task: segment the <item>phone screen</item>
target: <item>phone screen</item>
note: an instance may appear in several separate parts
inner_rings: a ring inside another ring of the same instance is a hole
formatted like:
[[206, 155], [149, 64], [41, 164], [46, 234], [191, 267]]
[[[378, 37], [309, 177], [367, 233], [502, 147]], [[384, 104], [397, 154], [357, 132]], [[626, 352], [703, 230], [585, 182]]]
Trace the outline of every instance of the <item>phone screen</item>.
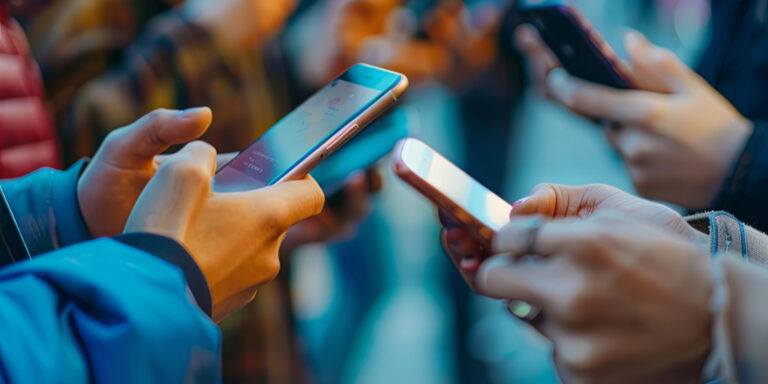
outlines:
[[448, 160], [418, 140], [407, 140], [403, 146], [401, 154], [403, 162], [417, 175], [487, 227], [495, 231], [499, 230], [508, 223], [512, 207], [503, 199], [486, 188]]
[[400, 77], [396, 74], [365, 66], [355, 66], [323, 88], [278, 122], [252, 145], [240, 154], [217, 173], [214, 178], [214, 190], [218, 192], [231, 192], [255, 189], [273, 184], [351, 121], [384, 95], [398, 83]]

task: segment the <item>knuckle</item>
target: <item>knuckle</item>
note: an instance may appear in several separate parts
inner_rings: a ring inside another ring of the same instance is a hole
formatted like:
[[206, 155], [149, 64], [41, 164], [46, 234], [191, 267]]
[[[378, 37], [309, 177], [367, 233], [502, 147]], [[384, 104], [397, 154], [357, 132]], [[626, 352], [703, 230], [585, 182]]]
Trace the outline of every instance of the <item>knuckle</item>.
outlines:
[[207, 184], [209, 180], [209, 176], [207, 172], [200, 167], [192, 163], [186, 162], [179, 159], [173, 159], [163, 163], [164, 172], [169, 175], [165, 175], [189, 184], [196, 185], [200, 185]]
[[664, 68], [673, 68], [677, 66], [679, 61], [678, 57], [674, 53], [668, 49], [662, 48], [658, 48], [657, 52], [653, 56], [654, 64]]
[[643, 119], [643, 123], [648, 127], [655, 127], [660, 125], [665, 119], [667, 114], [667, 110], [664, 103], [657, 102], [650, 105], [645, 112]]
[[270, 281], [277, 277], [277, 276], [281, 270], [281, 264], [280, 259], [277, 254], [273, 257], [270, 257], [267, 262], [265, 262], [263, 266], [264, 272], [268, 280]]
[[560, 350], [557, 356], [557, 364], [566, 369], [572, 374], [579, 377], [589, 377], [597, 375], [606, 368], [608, 367], [608, 357], [603, 353], [589, 345], [585, 347], [576, 347]]
[[200, 140], [196, 140], [187, 144], [190, 148], [205, 154], [213, 159], [216, 155], [216, 150], [213, 146], [206, 142]]
[[120, 145], [123, 140], [123, 138], [126, 134], [128, 129], [127, 127], [123, 127], [110, 131], [105, 137], [102, 146], [108, 152], [113, 150]]
[[650, 150], [646, 146], [642, 146], [638, 145], [628, 149], [624, 151], [623, 156], [626, 161], [630, 167], [640, 167], [647, 163], [652, 157]]
[[167, 109], [161, 108], [152, 111], [147, 114], [146, 117], [148, 123], [156, 123], [163, 119], [167, 114], [171, 113], [171, 111]]
[[565, 297], [565, 301], [562, 305], [560, 316], [565, 323], [571, 325], [576, 326], [590, 323], [591, 319], [590, 317], [591, 311], [594, 307], [595, 302], [587, 287], [582, 286], [576, 289], [571, 293]]

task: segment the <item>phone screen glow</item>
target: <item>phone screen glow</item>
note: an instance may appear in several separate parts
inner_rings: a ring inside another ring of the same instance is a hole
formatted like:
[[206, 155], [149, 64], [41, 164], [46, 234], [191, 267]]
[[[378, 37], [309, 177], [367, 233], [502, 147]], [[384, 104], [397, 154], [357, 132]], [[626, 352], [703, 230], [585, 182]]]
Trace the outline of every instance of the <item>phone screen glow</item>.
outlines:
[[418, 176], [426, 181], [468, 213], [473, 216], [487, 227], [495, 231], [499, 230], [508, 223], [512, 207], [503, 199], [486, 188], [448, 160], [419, 141], [415, 140], [407, 140], [402, 149], [402, 158], [406, 165]]
[[231, 192], [255, 189], [273, 184], [374, 102], [387, 92], [383, 90], [375, 89], [342, 79], [337, 79], [316, 93], [273, 126], [256, 142], [240, 154], [217, 173], [214, 179], [214, 190], [218, 192]]

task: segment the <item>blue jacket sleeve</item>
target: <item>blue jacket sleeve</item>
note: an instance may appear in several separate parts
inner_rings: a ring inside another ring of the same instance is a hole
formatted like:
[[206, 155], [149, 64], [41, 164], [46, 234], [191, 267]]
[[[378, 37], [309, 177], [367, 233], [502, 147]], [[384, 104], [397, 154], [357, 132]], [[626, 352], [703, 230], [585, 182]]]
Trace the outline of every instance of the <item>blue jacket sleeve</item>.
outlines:
[[87, 161], [81, 160], [66, 171], [61, 171], [45, 168], [18, 179], [4, 180], [1, 184], [28, 248], [33, 256], [41, 254], [62, 247], [91, 239], [90, 234], [82, 217], [77, 196], [77, 181]]
[[100, 239], [65, 248], [0, 270], [0, 381], [16, 383], [35, 382], [80, 382], [147, 383], [213, 382], [219, 380], [220, 335], [218, 329], [194, 303], [179, 269], [155, 256], [112, 239]]
[[709, 209], [726, 211], [737, 217], [745, 223], [763, 232], [768, 231], [768, 196], [766, 192], [768, 188], [768, 121], [755, 122], [753, 134], [748, 140], [731, 173], [725, 181], [718, 196]]

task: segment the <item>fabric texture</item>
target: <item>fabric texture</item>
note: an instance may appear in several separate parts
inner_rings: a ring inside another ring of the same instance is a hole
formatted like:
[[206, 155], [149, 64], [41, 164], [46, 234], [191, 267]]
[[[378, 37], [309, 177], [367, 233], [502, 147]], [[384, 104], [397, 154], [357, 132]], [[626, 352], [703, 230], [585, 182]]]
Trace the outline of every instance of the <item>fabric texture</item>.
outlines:
[[32, 256], [48, 252], [69, 245], [89, 240], [91, 237], [81, 213], [77, 196], [77, 184], [79, 176], [86, 165], [86, 161], [80, 161], [65, 171], [60, 171], [47, 168], [41, 169], [19, 179], [0, 181], [23, 237]]
[[151, 255], [110, 239], [100, 239], [68, 247], [0, 270], [0, 332], [3, 341], [0, 345], [0, 381], [15, 383], [50, 382], [169, 383], [194, 382], [218, 382], [219, 378], [220, 335], [218, 329], [196, 305], [188, 294], [182, 274], [177, 268]]
[[202, 271], [186, 249], [181, 244], [176, 241], [166, 237], [154, 234], [146, 233], [130, 233], [114, 237], [114, 240], [146, 252], [163, 260], [179, 268], [184, 275], [186, 283], [190, 290], [197, 304], [208, 316], [212, 316], [212, 299], [207, 281]]
[[768, 18], [765, 0], [711, 0], [712, 13], [710, 41], [697, 69], [699, 73], [723, 95], [746, 117], [755, 123], [754, 133], [735, 163], [732, 171], [724, 183], [721, 191], [709, 209], [727, 211], [760, 231], [768, 231], [768, 200], [763, 192], [768, 190], [768, 153], [765, 149], [768, 144], [768, 136], [765, 131], [768, 126], [768, 59]]
[[0, 2], [0, 179], [20, 176], [42, 167], [59, 167], [61, 163], [56, 137], [50, 117], [46, 108], [39, 69], [31, 57], [23, 31], [16, 21], [8, 17], [3, 2]]
[[696, 229], [710, 236], [710, 251], [713, 256], [717, 254], [733, 254], [738, 255], [745, 260], [768, 268], [768, 235], [745, 224], [729, 213], [721, 212], [704, 212], [686, 217], [687, 221]]

